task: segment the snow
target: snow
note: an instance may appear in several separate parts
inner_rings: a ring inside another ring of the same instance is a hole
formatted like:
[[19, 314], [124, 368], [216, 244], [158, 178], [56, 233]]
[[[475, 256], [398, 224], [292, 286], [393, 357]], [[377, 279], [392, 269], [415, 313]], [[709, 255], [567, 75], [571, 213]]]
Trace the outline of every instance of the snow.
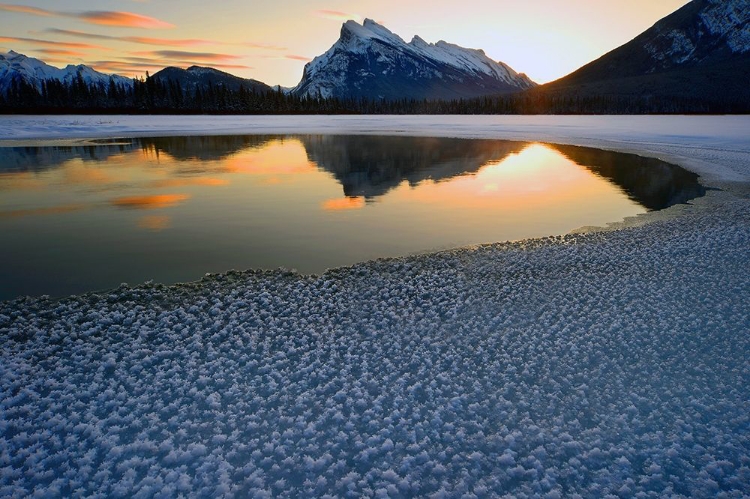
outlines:
[[418, 69], [422, 76], [442, 77], [434, 67], [436, 63], [447, 65], [471, 74], [483, 74], [523, 89], [530, 88], [536, 85], [526, 75], [517, 73], [511, 68], [503, 63], [495, 61], [486, 56], [482, 50], [469, 49], [442, 41], [432, 44], [416, 36], [408, 43], [385, 27], [370, 19], [365, 19], [362, 25], [350, 20], [344, 23], [339, 40], [325, 53], [313, 59], [305, 68], [305, 75], [298, 89], [308, 80], [313, 82], [306, 90], [308, 95], [317, 95], [318, 91], [325, 96], [332, 94], [332, 89], [344, 84], [338, 80], [348, 67], [347, 54], [355, 53], [360, 54], [373, 51], [379, 54], [378, 61], [382, 63], [390, 61], [397, 65], [396, 58], [406, 54], [424, 62], [424, 66]]
[[0, 496], [86, 496], [307, 497], [500, 497], [747, 497], [750, 493], [750, 300], [749, 117], [430, 117], [5, 117], [0, 120], [0, 135], [8, 146], [23, 139], [216, 133], [374, 133], [531, 139], [591, 145], [668, 158], [699, 173], [715, 189], [693, 204], [646, 216], [644, 223], [602, 231], [460, 249], [435, 254], [371, 262], [308, 277], [285, 271], [250, 271], [208, 276], [200, 282], [168, 287], [153, 283], [59, 300], [23, 299], [0, 303]]
[[35, 85], [37, 89], [41, 89], [41, 83], [48, 79], [55, 79], [69, 84], [79, 73], [88, 84], [95, 83], [108, 85], [111, 77], [118, 85], [132, 86], [132, 80], [118, 75], [110, 75], [101, 73], [85, 65], [69, 65], [62, 69], [49, 65], [40, 60], [17, 53], [12, 50], [5, 54], [0, 54], [0, 91], [4, 91], [9, 87], [13, 77], [18, 76], [26, 78], [28, 82]]
[[737, 53], [744, 53], [750, 51], [750, 30], [748, 26], [750, 22], [750, 3], [746, 0], [710, 1], [705, 10], [700, 16], [703, 23], [712, 35], [725, 37], [726, 42], [732, 52]]

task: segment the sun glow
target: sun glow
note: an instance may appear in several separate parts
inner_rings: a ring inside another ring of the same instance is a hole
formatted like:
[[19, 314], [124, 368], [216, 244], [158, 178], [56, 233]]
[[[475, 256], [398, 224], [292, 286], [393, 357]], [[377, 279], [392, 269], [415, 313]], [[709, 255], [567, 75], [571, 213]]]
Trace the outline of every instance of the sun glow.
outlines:
[[[65, 3], [65, 7], [43, 8], [45, 0], [28, 0], [13, 4], [1, 4], [4, 26], [0, 49], [13, 50], [60, 65], [83, 63], [131, 77], [152, 73], [166, 66], [210, 65], [226, 69], [239, 76], [256, 79], [272, 85], [294, 86], [299, 82], [306, 62], [328, 50], [338, 37], [340, 24], [350, 19], [361, 22], [365, 17], [377, 20], [406, 41], [417, 35], [432, 43], [442, 40], [469, 48], [483, 49], [491, 59], [502, 61], [540, 83], [559, 78], [633, 38], [661, 18], [685, 4], [685, 0], [615, 0], [604, 2], [593, 0], [518, 2], [514, 0], [465, 0], [460, 7], [460, 17], [456, 16], [456, 5], [445, 2], [438, 3], [359, 0], [342, 7], [323, 0], [255, 3], [228, 0], [210, 8], [199, 2], [183, 2], [177, 10], [162, 2], [141, 2], [128, 5], [126, 10], [90, 10], [91, 2], [75, 0]], [[70, 51], [54, 55], [41, 51], [51, 49]], [[201, 51], [180, 50], [200, 46]], [[615, 18], [617, 23], [605, 22]]]

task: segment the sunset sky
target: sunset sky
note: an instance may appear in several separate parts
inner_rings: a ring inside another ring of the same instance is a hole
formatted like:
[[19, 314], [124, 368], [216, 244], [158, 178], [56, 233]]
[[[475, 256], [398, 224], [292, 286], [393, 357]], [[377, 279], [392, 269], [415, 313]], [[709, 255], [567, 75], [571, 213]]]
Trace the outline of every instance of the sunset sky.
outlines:
[[186, 67], [194, 64], [215, 67], [240, 76], [257, 79], [272, 85], [294, 86], [299, 82], [305, 63], [328, 49], [338, 38], [341, 23], [350, 18], [360, 22], [366, 17], [376, 20], [409, 42], [415, 33], [432, 43], [443, 40], [466, 47], [483, 49], [493, 59], [503, 61], [541, 84], [561, 77], [631, 39], [663, 17], [685, 4], [687, 0], [482, 0], [411, 2], [400, 0], [285, 0], [280, 2], [180, 0], [137, 0], [63, 1], [39, 0], [34, 2], [0, 3], [0, 51], [15, 50], [57, 66], [84, 63], [104, 72], [113, 72], [131, 77], [157, 71], [168, 65]]

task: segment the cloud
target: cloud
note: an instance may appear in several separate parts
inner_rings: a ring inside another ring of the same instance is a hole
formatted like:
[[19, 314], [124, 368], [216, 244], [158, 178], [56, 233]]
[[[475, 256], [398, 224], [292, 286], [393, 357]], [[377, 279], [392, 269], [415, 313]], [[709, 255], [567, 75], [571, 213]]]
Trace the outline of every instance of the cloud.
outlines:
[[[103, 72], [130, 75], [143, 75], [146, 71], [153, 72], [163, 69], [168, 66], [184, 68], [200, 64], [189, 61], [170, 61], [154, 60], [142, 58], [132, 58], [140, 60], [105, 60], [93, 61], [88, 64], [97, 70]], [[218, 69], [229, 70], [238, 69], [245, 70], [254, 68], [250, 66], [230, 64], [212, 63], [211, 67]]]
[[156, 50], [158, 51], [140, 52], [133, 53], [136, 55], [141, 56], [166, 58], [167, 59], [189, 60], [207, 62], [219, 62], [236, 60], [241, 58], [242, 56], [228, 54], [207, 52], [195, 52], [171, 50]]
[[76, 30], [70, 30], [54, 28], [50, 28], [43, 31], [46, 33], [51, 33], [61, 35], [97, 40], [107, 40], [133, 43], [157, 46], [178, 47], [189, 47], [209, 45], [226, 46], [235, 46], [262, 50], [275, 51], [281, 51], [286, 50], [286, 47], [253, 42], [243, 42], [237, 43], [206, 39], [174, 39], [155, 37], [121, 36], [107, 35]]
[[43, 53], [47, 55], [56, 56], [61, 56], [76, 57], [80, 58], [85, 57], [84, 53], [72, 50], [60, 49], [55, 49], [50, 48], [46, 49], [38, 49], [35, 51]]
[[317, 17], [339, 21], [345, 21], [350, 20], [361, 21], [362, 17], [356, 14], [348, 13], [340, 11], [334, 10], [317, 10], [313, 12]]
[[0, 42], [21, 43], [26, 43], [59, 48], [77, 49], [98, 50], [111, 50], [104, 46], [81, 43], [73, 42], [62, 42], [31, 38], [15, 37], [10, 37], [0, 36]]
[[142, 28], [152, 29], [157, 28], [171, 28], [175, 27], [173, 24], [151, 17], [130, 12], [120, 11], [89, 11], [79, 12], [57, 11], [25, 6], [9, 4], [0, 4], [0, 11], [19, 13], [47, 17], [63, 17], [77, 19], [87, 23], [106, 26], [117, 27]]
[[99, 40], [103, 40], [120, 41], [143, 44], [182, 47], [217, 44], [221, 44], [221, 42], [199, 39], [171, 39], [151, 37], [116, 36], [91, 33], [75, 30], [67, 30], [55, 28], [44, 29], [44, 32], [68, 36]]
[[73, 15], [86, 22], [99, 25], [118, 27], [147, 28], [171, 28], [175, 27], [173, 24], [151, 17], [128, 12], [108, 11], [89, 11]]
[[29, 6], [16, 5], [6, 4], [0, 4], [0, 10], [17, 13], [21, 13], [40, 16], [47, 17], [58, 15], [56, 13], [42, 9]]
[[276, 51], [282, 51], [287, 50], [287, 47], [253, 42], [243, 42], [236, 44], [230, 43], [226, 43], [226, 45], [237, 45], [250, 48], [269, 50]]
[[290, 54], [284, 56], [285, 59], [288, 59], [302, 61], [307, 62], [311, 61], [311, 58], [303, 56], [302, 56]]

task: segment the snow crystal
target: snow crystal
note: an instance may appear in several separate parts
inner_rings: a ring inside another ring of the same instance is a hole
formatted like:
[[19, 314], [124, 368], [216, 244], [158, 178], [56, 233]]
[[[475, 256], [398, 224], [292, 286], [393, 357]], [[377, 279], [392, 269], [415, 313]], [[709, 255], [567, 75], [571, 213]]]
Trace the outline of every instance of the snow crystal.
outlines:
[[[461, 249], [436, 254], [370, 262], [309, 277], [283, 271], [247, 271], [208, 276], [198, 283], [168, 286], [153, 283], [63, 299], [22, 299], [0, 303], [0, 496], [21, 496], [370, 497], [660, 497], [664, 496], [747, 497], [750, 493], [750, 271], [747, 249], [750, 245], [750, 148], [746, 117], [657, 118], [658, 128], [641, 118], [610, 119], [608, 128], [594, 118], [563, 118], [553, 127], [549, 117], [466, 120], [440, 117], [382, 120], [294, 119], [296, 126], [399, 128], [410, 132], [502, 137], [524, 134], [665, 156], [710, 176], [709, 184], [719, 188], [691, 205], [674, 208], [640, 226]], [[261, 122], [236, 118], [184, 120], [109, 117], [113, 129], [137, 123], [128, 133], [160, 133], [166, 127], [252, 128]], [[22, 123], [16, 134], [50, 133], [67, 118], [13, 118], [0, 123]], [[267, 127], [291, 127], [288, 118], [264, 121]], [[99, 118], [79, 118], [86, 128]]]

